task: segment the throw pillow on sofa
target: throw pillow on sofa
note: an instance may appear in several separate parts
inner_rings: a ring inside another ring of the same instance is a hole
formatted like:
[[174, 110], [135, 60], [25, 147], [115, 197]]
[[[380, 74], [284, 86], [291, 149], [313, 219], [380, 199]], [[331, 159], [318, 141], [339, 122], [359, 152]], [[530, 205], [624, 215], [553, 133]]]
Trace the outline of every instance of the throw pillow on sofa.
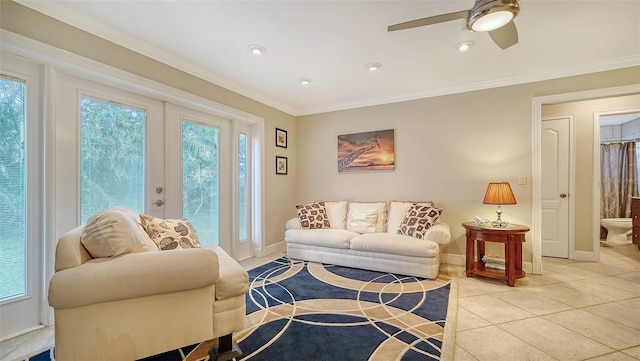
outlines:
[[144, 214], [140, 214], [140, 220], [143, 227], [148, 235], [156, 244], [160, 250], [166, 250], [196, 248], [201, 247], [197, 234], [192, 224], [187, 219], [162, 219]]
[[81, 238], [81, 242], [93, 258], [114, 257], [128, 253], [154, 251], [158, 250], [154, 243], [150, 241], [142, 229], [137, 219], [137, 214], [131, 210], [124, 208], [112, 208], [97, 213], [90, 217], [83, 228]]
[[328, 216], [324, 202], [315, 202], [307, 204], [301, 205], [296, 205], [296, 207], [298, 218], [301, 224], [302, 228], [307, 229], [331, 228], [331, 224]]
[[394, 200], [389, 203], [389, 210], [387, 220], [387, 233], [397, 234], [400, 226], [405, 218], [410, 207], [415, 204], [424, 205], [434, 207], [433, 202], [429, 201], [400, 201]]
[[434, 208], [429, 205], [413, 204], [409, 209], [405, 217], [398, 230], [399, 234], [405, 235], [420, 239], [423, 239], [426, 232], [436, 221], [440, 216], [442, 212], [442, 209]]
[[384, 232], [386, 215], [386, 202], [350, 202], [348, 206], [348, 213], [347, 230], [359, 233], [367, 233]]

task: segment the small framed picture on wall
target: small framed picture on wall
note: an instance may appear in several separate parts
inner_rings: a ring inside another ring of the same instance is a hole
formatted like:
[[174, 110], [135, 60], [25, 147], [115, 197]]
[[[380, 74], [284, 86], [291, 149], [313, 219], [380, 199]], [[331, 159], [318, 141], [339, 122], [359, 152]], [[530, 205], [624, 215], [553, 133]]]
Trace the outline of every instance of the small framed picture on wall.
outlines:
[[276, 174], [288, 175], [288, 158], [286, 157], [276, 156]]
[[287, 131], [286, 131], [282, 129], [276, 128], [276, 134], [275, 132], [276, 138], [276, 146], [284, 148], [287, 148]]

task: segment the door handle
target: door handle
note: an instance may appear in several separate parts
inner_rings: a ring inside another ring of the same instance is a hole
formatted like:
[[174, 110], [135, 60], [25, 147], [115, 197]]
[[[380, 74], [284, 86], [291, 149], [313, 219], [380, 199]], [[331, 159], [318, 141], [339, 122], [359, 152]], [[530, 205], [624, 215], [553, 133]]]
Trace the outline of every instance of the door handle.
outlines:
[[166, 203], [162, 200], [158, 200], [153, 203], [152, 204], [157, 206], [161, 206], [165, 204]]
[[567, 194], [565, 193], [561, 193], [560, 196], [560, 198], [567, 198]]

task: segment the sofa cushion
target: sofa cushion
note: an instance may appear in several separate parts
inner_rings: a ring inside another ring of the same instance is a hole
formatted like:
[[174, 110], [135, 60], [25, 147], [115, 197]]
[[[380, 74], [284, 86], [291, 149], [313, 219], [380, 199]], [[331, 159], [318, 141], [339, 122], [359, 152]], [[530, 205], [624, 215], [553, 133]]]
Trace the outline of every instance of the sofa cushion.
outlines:
[[345, 200], [341, 201], [324, 201], [329, 221], [330, 219], [331, 228], [340, 229], [346, 229], [347, 217], [347, 206], [348, 202]]
[[347, 230], [359, 233], [363, 233], [384, 232], [386, 224], [386, 202], [351, 202], [348, 206], [348, 213]]
[[404, 235], [385, 233], [373, 233], [371, 234], [363, 234], [351, 239], [350, 246], [352, 250], [408, 256], [433, 258], [438, 257], [439, 251], [439, 247], [437, 243], [427, 240], [421, 240]]
[[421, 239], [423, 239], [425, 234], [430, 227], [435, 223], [442, 213], [442, 209], [436, 208], [426, 205], [413, 204], [409, 209], [405, 217], [398, 230], [399, 234], [410, 236]]
[[296, 205], [297, 214], [301, 224], [302, 228], [310, 229], [327, 228], [331, 228], [330, 222], [324, 202], [314, 202], [307, 204], [300, 204]]
[[140, 214], [140, 218], [142, 226], [148, 235], [156, 244], [160, 250], [166, 250], [196, 248], [201, 247], [197, 234], [192, 224], [187, 219], [163, 219], [144, 214]]
[[414, 204], [425, 205], [433, 207], [434, 206], [433, 202], [427, 201], [419, 201], [415, 202], [409, 201], [391, 201], [389, 205], [389, 209], [387, 221], [387, 232], [390, 233], [397, 234], [400, 226], [406, 216], [408, 209]]
[[90, 218], [84, 226], [80, 240], [86, 249], [93, 258], [114, 257], [128, 253], [153, 251], [157, 251], [157, 247], [151, 242], [141, 229], [132, 211], [122, 208], [113, 208], [96, 213]]
[[343, 249], [348, 249], [350, 240], [360, 234], [346, 230], [332, 229], [316, 229], [312, 230], [308, 229], [290, 229], [285, 232], [285, 242], [292, 242], [309, 245]]

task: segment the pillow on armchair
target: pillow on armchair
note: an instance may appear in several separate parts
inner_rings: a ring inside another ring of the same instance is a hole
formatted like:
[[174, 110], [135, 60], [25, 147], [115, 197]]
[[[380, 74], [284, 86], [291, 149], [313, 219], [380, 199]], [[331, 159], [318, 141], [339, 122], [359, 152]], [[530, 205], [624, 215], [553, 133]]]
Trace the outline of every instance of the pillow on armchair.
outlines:
[[185, 249], [192, 248], [200, 248], [201, 245], [194, 227], [187, 219], [163, 219], [144, 214], [140, 214], [140, 219], [142, 226], [150, 238], [157, 246], [161, 250]]
[[93, 258], [114, 257], [128, 253], [155, 251], [159, 250], [156, 246], [148, 237], [138, 222], [136, 213], [131, 210], [124, 208], [112, 208], [94, 214], [86, 223], [83, 229], [81, 237], [81, 242]]

